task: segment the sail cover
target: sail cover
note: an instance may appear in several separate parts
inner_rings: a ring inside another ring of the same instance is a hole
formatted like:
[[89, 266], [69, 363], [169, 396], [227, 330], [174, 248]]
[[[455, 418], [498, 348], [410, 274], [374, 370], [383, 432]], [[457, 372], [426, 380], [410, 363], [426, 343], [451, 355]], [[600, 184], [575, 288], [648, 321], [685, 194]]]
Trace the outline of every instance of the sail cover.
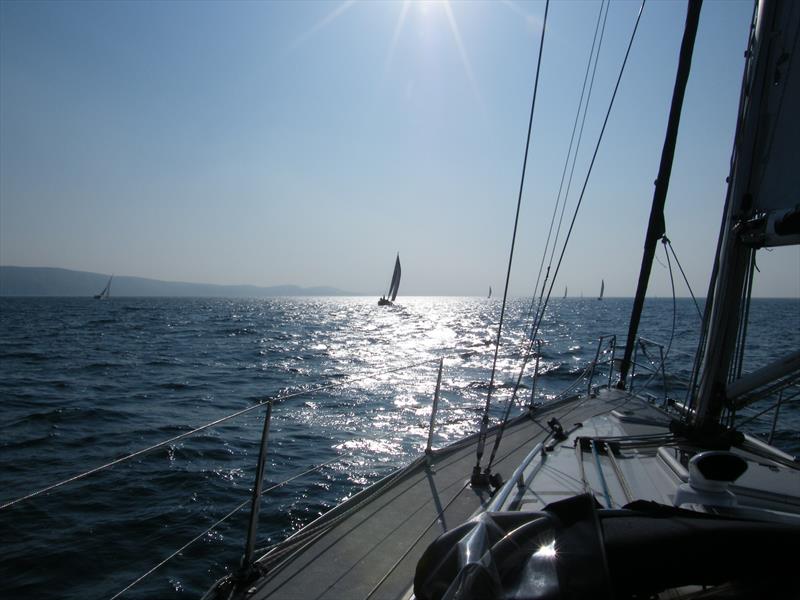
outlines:
[[401, 267], [399, 259], [399, 252], [396, 259], [396, 260], [392, 277], [389, 289], [387, 296], [391, 301], [395, 300], [398, 293], [401, 275]]

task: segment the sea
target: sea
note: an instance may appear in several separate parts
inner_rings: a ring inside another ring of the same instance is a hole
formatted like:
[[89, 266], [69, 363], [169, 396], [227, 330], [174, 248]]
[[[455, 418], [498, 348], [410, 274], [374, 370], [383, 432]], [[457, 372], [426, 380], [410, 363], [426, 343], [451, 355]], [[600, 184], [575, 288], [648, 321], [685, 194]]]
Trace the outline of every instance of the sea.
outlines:
[[[102, 301], [84, 298], [0, 298], [0, 505], [249, 408], [253, 410], [0, 510], [0, 598], [55, 599], [112, 598], [170, 556], [174, 556], [120, 596], [124, 598], [198, 598], [220, 577], [237, 569], [243, 549], [267, 400], [273, 400], [257, 548], [274, 544], [360, 490], [423, 453], [428, 441], [438, 368], [442, 365], [440, 396], [431, 442], [435, 449], [477, 430], [486, 403], [502, 301], [493, 298], [435, 297], [401, 298], [394, 307], [378, 307], [373, 297], [243, 299], [113, 297]], [[496, 423], [511, 400], [514, 415], [531, 403], [548, 403], [566, 388], [577, 394], [589, 388], [587, 366], [599, 355], [592, 385], [607, 384], [614, 343], [624, 346], [632, 299], [561, 298], [551, 300], [540, 329], [541, 346], [529, 346], [531, 299], [515, 298], [508, 303], [498, 354], [490, 414]], [[653, 402], [684, 401], [700, 329], [699, 307], [690, 299], [648, 299], [640, 329], [634, 389], [649, 394]], [[750, 308], [745, 371], [753, 370], [800, 348], [800, 299], [755, 299]], [[795, 399], [782, 404], [773, 443], [790, 453], [800, 452], [800, 410]], [[772, 427], [774, 411], [768, 399], [736, 415], [749, 431], [766, 438]], [[240, 504], [245, 506], [216, 527], [211, 527]], [[520, 389], [514, 387], [523, 368]]]

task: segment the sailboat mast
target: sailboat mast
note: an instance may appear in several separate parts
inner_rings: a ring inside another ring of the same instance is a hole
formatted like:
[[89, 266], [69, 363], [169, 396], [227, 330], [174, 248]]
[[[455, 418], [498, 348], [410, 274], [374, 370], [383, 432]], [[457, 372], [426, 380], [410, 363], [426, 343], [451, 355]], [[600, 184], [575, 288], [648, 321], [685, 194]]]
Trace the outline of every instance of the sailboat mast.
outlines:
[[[749, 299], [755, 252], [760, 247], [798, 243], [798, 228], [782, 234], [778, 225], [766, 226], [775, 215], [787, 222], [790, 214], [797, 215], [796, 196], [796, 157], [798, 121], [796, 112], [776, 109], [781, 106], [796, 106], [799, 93], [797, 76], [786, 65], [786, 50], [800, 32], [800, 20], [792, 4], [766, 1], [758, 4], [740, 102], [738, 125], [723, 224], [723, 235], [715, 263], [716, 278], [712, 280], [708, 294], [709, 309], [708, 333], [703, 350], [694, 422], [700, 428], [718, 422], [729, 403], [736, 400], [735, 388], [730, 382], [736, 376], [737, 344], [744, 344], [742, 308]], [[781, 135], [786, 136], [782, 143], [774, 140]]]
[[671, 173], [684, 96], [690, 71], [693, 52], [702, 4], [702, 0], [689, 0], [686, 19], [667, 127], [658, 174], [656, 181], [647, 233], [645, 238], [644, 251], [628, 332], [624, 355], [620, 369], [620, 376], [618, 387], [625, 389], [627, 375], [631, 365], [631, 360], [645, 299], [657, 243], [665, 235], [664, 209]]

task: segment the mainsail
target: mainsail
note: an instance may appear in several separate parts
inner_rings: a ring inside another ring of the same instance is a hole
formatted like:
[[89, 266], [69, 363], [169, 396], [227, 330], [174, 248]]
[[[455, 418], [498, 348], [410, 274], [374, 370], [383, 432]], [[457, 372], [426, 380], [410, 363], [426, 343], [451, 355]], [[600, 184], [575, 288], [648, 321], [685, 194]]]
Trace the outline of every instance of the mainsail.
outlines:
[[722, 229], [722, 240], [717, 251], [712, 279], [707, 296], [706, 333], [698, 369], [694, 423], [701, 428], [720, 422], [750, 401], [751, 393], [770, 389], [759, 371], [769, 372], [775, 390], [800, 377], [798, 352], [755, 372], [742, 376], [744, 352], [757, 249], [772, 246], [800, 244], [800, 206], [797, 201], [798, 161], [797, 137], [800, 120], [795, 107], [800, 96], [800, 71], [793, 55], [800, 32], [800, 13], [793, 2], [758, 3], [756, 23], [753, 28], [739, 110], [739, 116]]
[[109, 279], [106, 285], [100, 293], [94, 296], [95, 299], [102, 299], [110, 297], [110, 288], [113, 277], [113, 274]]
[[598, 300], [602, 300], [603, 299], [604, 291], [604, 280], [601, 279], [601, 286], [600, 293], [598, 299]]
[[400, 281], [401, 275], [401, 267], [399, 259], [399, 252], [396, 259], [396, 260], [392, 277], [388, 293], [387, 294], [387, 298], [393, 302], [396, 298], [399, 288]]

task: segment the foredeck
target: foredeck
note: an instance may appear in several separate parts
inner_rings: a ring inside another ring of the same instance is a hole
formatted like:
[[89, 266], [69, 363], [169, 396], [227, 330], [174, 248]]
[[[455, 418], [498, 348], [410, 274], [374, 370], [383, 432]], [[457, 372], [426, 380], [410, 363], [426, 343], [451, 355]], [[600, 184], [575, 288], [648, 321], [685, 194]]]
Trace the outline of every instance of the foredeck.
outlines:
[[[440, 534], [464, 522], [491, 499], [488, 491], [470, 487], [469, 480], [476, 458], [477, 437], [473, 436], [456, 445], [434, 452], [429, 461], [421, 460], [379, 490], [357, 496], [307, 528], [319, 532], [304, 538], [302, 529], [296, 538], [263, 557], [260, 563], [267, 573], [248, 589], [246, 597], [255, 600], [270, 598], [314, 600], [319, 599], [399, 599], [409, 596], [417, 562], [426, 547]], [[547, 420], [557, 417], [566, 431], [574, 424], [622, 406], [630, 397], [610, 389], [594, 399], [577, 399], [538, 409], [530, 416], [524, 415], [511, 422], [505, 432], [493, 470], [508, 478], [534, 445], [545, 438], [549, 431]], [[491, 430], [487, 440], [486, 455], [490, 452], [497, 430]], [[334, 525], [325, 527], [326, 520]]]

